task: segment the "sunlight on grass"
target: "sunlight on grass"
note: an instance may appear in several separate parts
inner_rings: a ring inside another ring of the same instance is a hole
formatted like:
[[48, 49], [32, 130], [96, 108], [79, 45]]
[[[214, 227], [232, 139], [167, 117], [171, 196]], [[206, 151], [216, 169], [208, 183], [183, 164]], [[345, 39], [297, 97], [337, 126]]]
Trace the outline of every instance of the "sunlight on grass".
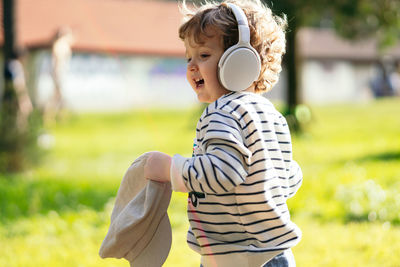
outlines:
[[[41, 165], [25, 173], [0, 177], [0, 266], [12, 267], [49, 266], [130, 266], [126, 260], [102, 259], [98, 256], [98, 249], [108, 229], [113, 202], [123, 175], [135, 158], [147, 151], [158, 150], [171, 154], [179, 153], [187, 156], [191, 155], [195, 124], [200, 113], [197, 108], [185, 112], [156, 110], [147, 110], [118, 114], [92, 114], [72, 115], [66, 120], [48, 129], [49, 151]], [[366, 104], [343, 105], [311, 107], [313, 117], [304, 134], [293, 137], [294, 158], [299, 162], [303, 170], [304, 182], [296, 196], [289, 201], [293, 219], [303, 231], [303, 239], [294, 250], [298, 266], [400, 266], [400, 200], [399, 196], [400, 166], [400, 99], [386, 99]], [[199, 267], [200, 257], [188, 248], [186, 242], [187, 220], [186, 209], [187, 195], [174, 192], [168, 211], [173, 231], [173, 244], [165, 266]]]
[[304, 220], [300, 219], [297, 221], [303, 232], [303, 239], [293, 250], [298, 266], [322, 266], [326, 267], [343, 266], [361, 267], [384, 266], [399, 266], [400, 258], [399, 252], [400, 227], [391, 227], [390, 224], [382, 223], [352, 223], [348, 224], [326, 223], [319, 223], [308, 219]]

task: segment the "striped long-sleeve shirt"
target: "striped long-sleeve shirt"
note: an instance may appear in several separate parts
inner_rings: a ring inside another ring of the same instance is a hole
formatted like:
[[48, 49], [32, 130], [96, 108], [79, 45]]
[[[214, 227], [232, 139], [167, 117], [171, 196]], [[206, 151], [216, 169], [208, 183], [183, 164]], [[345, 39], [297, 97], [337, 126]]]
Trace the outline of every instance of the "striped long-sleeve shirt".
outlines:
[[292, 158], [292, 150], [290, 132], [285, 119], [267, 99], [257, 94], [246, 92], [238, 92], [224, 95], [205, 109], [197, 124], [194, 154], [192, 158], [185, 158], [179, 155], [173, 157], [171, 169], [172, 186], [175, 191], [192, 192], [188, 207], [188, 216], [190, 223], [187, 240], [190, 247], [202, 255], [202, 265], [207, 266], [259, 266], [283, 251], [297, 244], [301, 237], [301, 230], [291, 221], [286, 201], [295, 194], [302, 182], [302, 175], [300, 167]]

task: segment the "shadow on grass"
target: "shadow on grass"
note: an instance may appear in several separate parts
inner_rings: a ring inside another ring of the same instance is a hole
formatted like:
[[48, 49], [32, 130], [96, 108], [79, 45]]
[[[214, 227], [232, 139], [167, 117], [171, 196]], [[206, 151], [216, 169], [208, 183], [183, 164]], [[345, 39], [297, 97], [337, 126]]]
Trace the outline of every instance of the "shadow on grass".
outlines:
[[392, 151], [388, 152], [385, 152], [377, 154], [369, 155], [367, 155], [358, 159], [357, 160], [357, 161], [362, 162], [381, 161], [400, 161], [400, 151]]
[[51, 179], [29, 180], [18, 178], [8, 179], [0, 178], [0, 223], [12, 221], [24, 217], [28, 217], [35, 214], [45, 214], [53, 210], [61, 213], [65, 211], [78, 210], [85, 207], [98, 211], [102, 210], [111, 197], [115, 197], [119, 185], [113, 185], [101, 183], [90, 183], [83, 181], [71, 180], [73, 181]]

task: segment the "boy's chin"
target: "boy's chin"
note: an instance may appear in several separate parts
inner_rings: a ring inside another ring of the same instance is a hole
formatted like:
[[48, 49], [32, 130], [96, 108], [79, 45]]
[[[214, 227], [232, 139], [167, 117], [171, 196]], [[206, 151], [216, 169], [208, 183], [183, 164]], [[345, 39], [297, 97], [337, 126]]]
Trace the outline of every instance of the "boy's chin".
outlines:
[[201, 103], [207, 104], [211, 103], [211, 102], [198, 97], [198, 101]]
[[211, 101], [209, 97], [207, 97], [200, 93], [197, 93], [197, 97], [198, 101], [202, 103], [206, 103], [208, 104], [214, 102], [212, 101]]

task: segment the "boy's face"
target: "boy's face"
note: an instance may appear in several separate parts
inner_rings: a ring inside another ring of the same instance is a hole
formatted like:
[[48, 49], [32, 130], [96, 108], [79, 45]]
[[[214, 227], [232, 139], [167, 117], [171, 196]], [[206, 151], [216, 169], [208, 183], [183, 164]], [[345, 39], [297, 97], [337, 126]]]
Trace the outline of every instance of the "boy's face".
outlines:
[[188, 81], [197, 95], [199, 101], [205, 103], [211, 103], [213, 102], [223, 95], [230, 92], [222, 86], [219, 81], [217, 75], [218, 62], [224, 51], [221, 36], [211, 29], [206, 34], [212, 37], [203, 36], [201, 44], [195, 42], [193, 37], [187, 38], [185, 39], [186, 55], [188, 62], [186, 74]]

